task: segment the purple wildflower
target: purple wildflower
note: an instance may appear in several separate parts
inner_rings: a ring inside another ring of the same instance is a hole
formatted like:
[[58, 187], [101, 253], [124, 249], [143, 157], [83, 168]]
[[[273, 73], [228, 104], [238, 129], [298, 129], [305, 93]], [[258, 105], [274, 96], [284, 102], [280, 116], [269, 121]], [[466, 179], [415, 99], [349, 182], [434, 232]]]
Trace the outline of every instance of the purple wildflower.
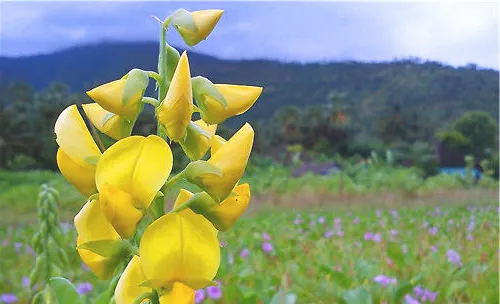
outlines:
[[84, 272], [86, 272], [90, 271], [90, 269], [87, 265], [82, 262], [81, 265]]
[[433, 245], [430, 247], [431, 252], [432, 251], [433, 252], [437, 252], [437, 247]]
[[393, 218], [397, 219], [399, 216], [398, 212], [395, 210], [390, 210], [390, 213]]
[[15, 249], [17, 253], [18, 253], [20, 249], [23, 245], [22, 243], [16, 242], [15, 245]]
[[380, 233], [376, 233], [375, 235], [374, 233], [373, 240], [375, 243], [380, 243], [382, 239], [381, 235]]
[[205, 297], [205, 291], [202, 289], [198, 289], [200, 290], [196, 290], [195, 295], [195, 303], [198, 304], [204, 301]]
[[364, 239], [367, 240], [373, 240], [374, 234], [371, 232], [366, 232], [364, 236]]
[[263, 243], [262, 244], [262, 248], [264, 252], [269, 253], [273, 251], [273, 247], [271, 243], [265, 242]]
[[249, 249], [245, 248], [240, 252], [240, 257], [244, 259], [248, 258], [248, 257], [250, 253]]
[[17, 303], [18, 301], [18, 299], [16, 295], [12, 294], [3, 294], [1, 295], [0, 296], [0, 301], [7, 304]]
[[377, 217], [380, 217], [381, 216], [381, 212], [382, 211], [378, 210], [376, 212]]
[[356, 217], [353, 219], [353, 223], [355, 224], [359, 224], [360, 221], [358, 217]]
[[468, 231], [470, 232], [474, 230], [475, 223], [474, 220], [471, 220], [468, 226]]
[[268, 233], [264, 232], [262, 234], [262, 239], [266, 241], [272, 240], [271, 239], [271, 237]]
[[468, 234], [466, 238], [468, 238], [466, 239], [470, 241], [474, 240], [474, 238], [472, 234]]
[[220, 247], [226, 247], [227, 246], [227, 242], [221, 241], [219, 243]]
[[27, 276], [23, 276], [22, 279], [22, 283], [23, 287], [27, 287], [26, 288], [30, 286], [30, 280]]
[[3, 240], [1, 244], [4, 248], [5, 247], [9, 245], [9, 241], [7, 240]]
[[331, 238], [334, 234], [334, 232], [332, 231], [328, 231], [324, 233], [324, 237], [327, 238]]
[[416, 299], [414, 299], [410, 294], [406, 294], [404, 298], [405, 298], [405, 304], [420, 304], [420, 302]]
[[342, 237], [344, 234], [343, 230], [337, 230], [336, 234], [338, 235], [336, 236]]
[[378, 283], [384, 287], [385, 287], [390, 284], [395, 285], [397, 284], [397, 280], [394, 278], [388, 277], [384, 275], [378, 275], [372, 280], [377, 283]]
[[392, 230], [390, 232], [391, 236], [396, 236], [398, 233], [398, 231], [394, 229], [390, 229]]
[[302, 233], [303, 231], [302, 227], [301, 229], [300, 227], [297, 231], [298, 233]]
[[220, 299], [222, 296], [222, 291], [220, 287], [218, 286], [208, 286], [206, 289], [208, 297], [211, 299]]
[[448, 249], [447, 252], [447, 257], [449, 262], [456, 265], [456, 266], [461, 267], [462, 265], [460, 254], [456, 251], [452, 249]]
[[234, 264], [234, 257], [232, 252], [229, 252], [228, 255], [228, 262], [230, 265]]
[[319, 217], [318, 219], [318, 223], [323, 224], [325, 222], [325, 218], [323, 217]]
[[83, 283], [81, 283], [77, 285], [78, 294], [83, 295], [90, 293], [93, 289], [93, 287], [91, 283], [87, 282]]
[[316, 226], [316, 222], [315, 221], [311, 221], [310, 223], [310, 227], [313, 228]]
[[303, 221], [299, 218], [295, 218], [297, 219], [294, 219], [294, 224], [297, 225], [301, 224], [302, 222]]
[[436, 298], [437, 298], [438, 292], [432, 292], [428, 290], [424, 290], [424, 293], [421, 299], [423, 301], [435, 302]]
[[432, 227], [428, 229], [428, 233], [433, 236], [435, 236], [436, 235], [438, 231], [438, 227], [434, 226], [435, 227]]

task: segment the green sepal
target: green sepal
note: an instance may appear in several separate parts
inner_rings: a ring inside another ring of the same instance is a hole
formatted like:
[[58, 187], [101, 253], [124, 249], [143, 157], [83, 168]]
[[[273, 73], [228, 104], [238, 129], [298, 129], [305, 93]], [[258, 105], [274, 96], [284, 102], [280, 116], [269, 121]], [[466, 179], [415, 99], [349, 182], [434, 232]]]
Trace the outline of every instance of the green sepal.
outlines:
[[186, 166], [185, 171], [185, 178], [190, 182], [196, 184], [202, 175], [211, 174], [218, 176], [222, 176], [222, 170], [206, 161], [201, 160], [197, 160], [190, 163]]
[[144, 71], [139, 69], [132, 69], [128, 74], [126, 83], [122, 99], [122, 105], [126, 105], [132, 98], [137, 96], [137, 92], [141, 92], [141, 100], [144, 92], [149, 83], [149, 78], [148, 73]]
[[200, 149], [204, 148], [200, 146], [200, 137], [205, 137], [210, 141], [210, 135], [204, 130], [193, 122], [191, 121], [187, 127], [186, 131], [186, 135], [179, 143], [181, 147], [188, 157], [192, 160], [198, 160], [202, 158], [206, 153], [208, 151], [209, 145], [206, 146], [206, 149], [202, 150]]
[[59, 304], [71, 303], [78, 304], [84, 304], [77, 290], [73, 284], [66, 279], [61, 277], [54, 277], [49, 280], [49, 284], [51, 293]]
[[169, 83], [172, 79], [178, 63], [180, 56], [179, 52], [174, 48], [171, 46], [167, 44], [166, 47], [166, 54], [167, 58], [166, 63], [166, 74], [167, 80]]
[[200, 76], [192, 77], [192, 89], [193, 95], [199, 108], [201, 112], [206, 112], [205, 100], [205, 96], [209, 96], [213, 98], [225, 108], [229, 107], [228, 106], [227, 102], [224, 97], [213, 83], [208, 79], [204, 77]]
[[84, 161], [90, 164], [95, 165], [96, 165], [100, 157], [101, 156], [88, 156], [84, 158]]
[[194, 32], [197, 32], [197, 28], [194, 22], [194, 20], [190, 12], [186, 10], [181, 8], [182, 9], [178, 9], [172, 13], [171, 18], [170, 17], [171, 22], [178, 31], [178, 27], [182, 27]]
[[127, 241], [118, 239], [120, 240], [104, 240], [92, 241], [81, 244], [76, 249], [85, 249], [93, 252], [103, 257], [115, 257], [119, 256], [126, 255], [130, 252], [130, 245]]

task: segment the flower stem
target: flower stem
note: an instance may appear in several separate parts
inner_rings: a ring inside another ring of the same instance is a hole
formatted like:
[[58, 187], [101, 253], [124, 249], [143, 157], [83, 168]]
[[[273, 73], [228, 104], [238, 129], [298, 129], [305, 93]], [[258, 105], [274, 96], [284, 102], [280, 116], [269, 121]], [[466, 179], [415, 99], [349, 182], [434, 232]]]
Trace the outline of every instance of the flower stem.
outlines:
[[153, 105], [155, 108], [159, 106], [160, 104], [160, 103], [157, 99], [150, 97], [143, 97], [142, 101], [143, 103], [147, 103]]
[[184, 178], [185, 172], [185, 170], [181, 171], [181, 172], [167, 180], [161, 189], [161, 190], [165, 195], [167, 190], [168, 192], [168, 188], [174, 185], [178, 182], [183, 178]]
[[153, 290], [151, 294], [150, 301], [151, 299], [151, 304], [160, 304], [159, 297], [159, 296], [156, 290]]
[[[147, 299], [151, 299], [153, 297], [153, 293], [151, 292], [147, 292], [140, 294], [134, 301], [132, 304], [139, 304], [143, 302], [143, 301]], [[159, 303], [158, 301], [157, 303]]]

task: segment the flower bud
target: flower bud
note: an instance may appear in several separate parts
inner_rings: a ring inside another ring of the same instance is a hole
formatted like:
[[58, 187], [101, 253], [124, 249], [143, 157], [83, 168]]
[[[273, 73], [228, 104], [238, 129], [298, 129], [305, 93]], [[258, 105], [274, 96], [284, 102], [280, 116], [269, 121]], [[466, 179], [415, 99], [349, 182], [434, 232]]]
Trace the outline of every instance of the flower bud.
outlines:
[[133, 126], [133, 122], [123, 117], [107, 111], [98, 104], [96, 103], [89, 104], [82, 104], [82, 108], [90, 121], [99, 131], [109, 136], [114, 139], [118, 140], [128, 136], [130, 136]]
[[210, 147], [212, 139], [216, 131], [217, 125], [210, 125], [206, 124], [203, 120], [198, 120], [194, 122], [190, 122], [187, 128], [187, 134], [184, 139], [179, 142], [182, 148], [188, 157], [192, 160], [198, 160], [202, 158]]
[[[212, 31], [223, 14], [223, 10], [211, 9], [213, 10], [203, 10], [188, 12], [191, 16], [192, 19], [188, 18], [185, 15], [186, 11], [182, 11], [182, 18], [177, 18], [174, 13], [173, 19], [173, 23], [187, 45], [193, 46], [206, 39], [206, 38]], [[181, 14], [177, 15], [180, 17]]]

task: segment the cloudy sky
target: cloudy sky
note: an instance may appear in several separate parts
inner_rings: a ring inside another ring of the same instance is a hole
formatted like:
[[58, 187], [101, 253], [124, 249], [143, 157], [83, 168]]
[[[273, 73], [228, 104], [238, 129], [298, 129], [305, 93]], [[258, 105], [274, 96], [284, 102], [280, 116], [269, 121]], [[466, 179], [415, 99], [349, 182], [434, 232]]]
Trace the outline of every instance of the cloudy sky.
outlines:
[[[157, 40], [158, 24], [153, 15], [163, 19], [175, 9], [181, 7], [191, 10], [214, 8], [221, 8], [226, 11], [210, 38], [196, 46], [195, 50], [222, 58], [238, 59], [243, 58], [268, 58], [289, 61], [307, 62], [340, 60], [383, 61], [399, 58], [416, 57], [439, 61], [456, 66], [474, 63], [480, 66], [499, 69], [499, 4], [494, 2], [449, 3], [413, 2], [262, 2], [167, 2], [46, 2], [38, 1], [26, 2], [14, 1], [6, 2], [2, 0], [0, 4], [0, 56], [16, 56], [46, 53], [75, 45], [110, 40]], [[178, 34], [170, 30], [167, 39], [174, 45], [182, 45]]]

